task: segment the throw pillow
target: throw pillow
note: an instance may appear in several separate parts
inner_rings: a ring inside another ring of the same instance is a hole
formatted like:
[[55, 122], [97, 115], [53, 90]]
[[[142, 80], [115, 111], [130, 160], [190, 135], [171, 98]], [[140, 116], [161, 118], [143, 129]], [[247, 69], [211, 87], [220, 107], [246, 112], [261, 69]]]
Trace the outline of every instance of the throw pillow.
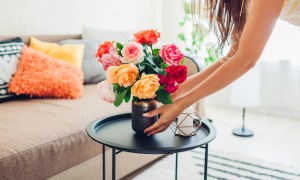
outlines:
[[43, 42], [33, 37], [31, 37], [30, 40], [30, 47], [37, 50], [42, 52], [54, 58], [56, 58], [70, 63], [77, 66], [77, 67], [81, 67], [84, 50], [84, 46], [83, 44], [69, 45], [60, 45], [56, 43]]
[[22, 53], [18, 66], [17, 70], [9, 85], [9, 91], [15, 93], [19, 95], [22, 94], [39, 97], [66, 98], [77, 98], [81, 96], [83, 89], [83, 74], [80, 68], [63, 61], [53, 58], [43, 53], [27, 47], [24, 47]]
[[93, 39], [101, 42], [108, 41], [114, 41], [122, 43], [125, 43], [133, 39], [133, 32], [127, 31], [118, 31], [102, 30], [94, 28], [86, 27], [84, 27], [82, 33], [82, 39]]
[[3, 102], [15, 97], [15, 94], [11, 93], [8, 92], [8, 84], [16, 70], [20, 55], [21, 52], [23, 47], [23, 43], [21, 39], [22, 38], [17, 37], [9, 40], [4, 41], [0, 41], [0, 102]]
[[100, 42], [96, 41], [97, 40], [79, 39], [71, 39], [69, 40], [65, 40], [60, 42], [60, 44], [84, 44], [85, 46], [83, 59], [82, 64], [82, 69], [84, 73], [84, 83], [86, 84], [90, 84], [97, 83], [105, 79], [106, 75], [104, 70], [102, 66], [98, 61], [98, 60], [95, 56], [96, 53], [99, 46]]

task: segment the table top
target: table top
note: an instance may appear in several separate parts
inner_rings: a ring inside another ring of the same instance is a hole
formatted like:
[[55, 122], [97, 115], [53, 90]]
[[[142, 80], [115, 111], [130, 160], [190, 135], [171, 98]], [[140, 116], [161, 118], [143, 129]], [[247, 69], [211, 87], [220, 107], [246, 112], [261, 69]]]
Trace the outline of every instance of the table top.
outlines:
[[101, 118], [98, 119], [89, 124], [87, 128], [87, 132], [90, 137], [96, 141], [109, 147], [117, 149], [122, 151], [145, 154], [170, 154], [190, 150], [206, 144], [213, 140], [216, 136], [216, 129], [209, 121], [201, 119], [202, 124], [200, 128], [196, 135], [189, 137], [184, 137], [173, 134], [175, 133], [169, 128], [161, 133], [156, 134], [152, 136], [148, 136], [141, 134], [137, 134], [132, 130], [131, 123], [131, 113], [125, 113], [123, 114], [114, 115]]

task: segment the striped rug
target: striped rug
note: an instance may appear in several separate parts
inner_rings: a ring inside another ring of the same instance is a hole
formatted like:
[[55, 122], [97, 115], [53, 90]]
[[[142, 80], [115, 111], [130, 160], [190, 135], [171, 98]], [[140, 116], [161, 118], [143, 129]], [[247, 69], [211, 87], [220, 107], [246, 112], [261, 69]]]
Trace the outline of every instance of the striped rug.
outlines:
[[[253, 180], [300, 180], [300, 170], [290, 167], [282, 165], [271, 163], [266, 162], [259, 160], [218, 151], [214, 151], [210, 150], [209, 154], [209, 158], [208, 179], [213, 179], [234, 180], [238, 179]], [[192, 151], [181, 153], [179, 155], [178, 179], [182, 180], [186, 180], [203, 179], [204, 157], [204, 149], [198, 149]], [[140, 174], [133, 178], [135, 180], [165, 180], [174, 179], [175, 175], [175, 155], [171, 155], [164, 158], [159, 161], [151, 166]]]

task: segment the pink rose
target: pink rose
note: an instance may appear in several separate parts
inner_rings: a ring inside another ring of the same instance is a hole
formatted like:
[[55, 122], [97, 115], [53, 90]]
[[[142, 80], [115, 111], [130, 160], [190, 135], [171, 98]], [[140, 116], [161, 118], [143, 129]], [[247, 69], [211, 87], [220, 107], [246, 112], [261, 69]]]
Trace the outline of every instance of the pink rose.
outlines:
[[112, 89], [111, 84], [110, 84], [105, 80], [97, 84], [98, 96], [99, 94], [100, 99], [101, 99], [107, 102], [112, 103], [115, 101], [115, 94]]
[[114, 66], [118, 66], [122, 64], [121, 59], [119, 55], [113, 52], [109, 54], [103, 54], [101, 59], [102, 65], [105, 71], [109, 68], [107, 67]]
[[183, 58], [183, 55], [179, 49], [174, 44], [170, 44], [168, 45], [162, 46], [162, 47], [159, 52], [159, 55], [163, 58], [164, 62], [170, 65], [176, 66], [180, 64], [180, 62]]
[[131, 63], [136, 64], [142, 62], [144, 59], [145, 53], [143, 51], [143, 46], [140, 44], [136, 42], [130, 42], [124, 45], [122, 50], [121, 53], [123, 57], [121, 59], [122, 62], [125, 63]]

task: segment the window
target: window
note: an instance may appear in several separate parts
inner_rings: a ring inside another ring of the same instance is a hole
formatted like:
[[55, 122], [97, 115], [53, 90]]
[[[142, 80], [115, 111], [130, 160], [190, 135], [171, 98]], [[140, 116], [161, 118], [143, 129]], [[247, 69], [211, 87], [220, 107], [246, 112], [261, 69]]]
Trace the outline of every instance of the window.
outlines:
[[290, 24], [281, 20], [278, 20], [277, 25], [276, 25], [272, 34], [269, 40], [261, 57], [262, 60], [272, 61], [285, 60], [289, 60], [296, 64], [300, 65], [300, 28]]

